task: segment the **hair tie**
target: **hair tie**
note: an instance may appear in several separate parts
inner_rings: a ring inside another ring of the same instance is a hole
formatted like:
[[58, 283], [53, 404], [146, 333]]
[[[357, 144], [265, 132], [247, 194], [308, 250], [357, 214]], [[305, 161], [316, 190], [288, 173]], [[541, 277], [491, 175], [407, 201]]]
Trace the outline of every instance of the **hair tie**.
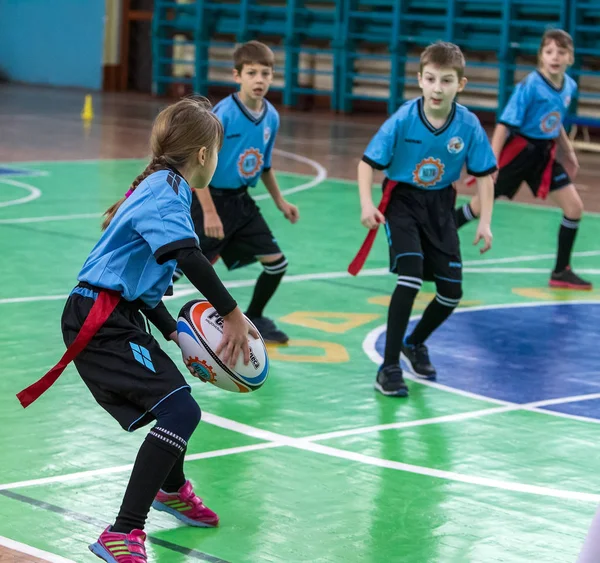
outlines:
[[125, 194], [124, 198], [125, 196], [126, 200], [134, 191], [134, 189], [129, 189]]

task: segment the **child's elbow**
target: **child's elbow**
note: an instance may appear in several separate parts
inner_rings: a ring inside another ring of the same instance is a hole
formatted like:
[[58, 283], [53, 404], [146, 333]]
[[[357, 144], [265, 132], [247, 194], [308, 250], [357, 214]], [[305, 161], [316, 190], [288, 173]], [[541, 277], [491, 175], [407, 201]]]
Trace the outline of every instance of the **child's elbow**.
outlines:
[[372, 171], [373, 169], [368, 163], [361, 159], [358, 164], [357, 169], [358, 172], [365, 171]]

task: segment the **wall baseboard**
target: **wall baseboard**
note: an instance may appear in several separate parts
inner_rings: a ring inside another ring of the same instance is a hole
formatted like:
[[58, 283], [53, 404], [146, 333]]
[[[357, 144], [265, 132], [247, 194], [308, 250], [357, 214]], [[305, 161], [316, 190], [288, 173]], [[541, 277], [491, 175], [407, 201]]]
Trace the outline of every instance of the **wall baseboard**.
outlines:
[[103, 91], [110, 92], [120, 91], [123, 90], [121, 83], [121, 65], [117, 64], [111, 65], [103, 65], [103, 82], [102, 87]]

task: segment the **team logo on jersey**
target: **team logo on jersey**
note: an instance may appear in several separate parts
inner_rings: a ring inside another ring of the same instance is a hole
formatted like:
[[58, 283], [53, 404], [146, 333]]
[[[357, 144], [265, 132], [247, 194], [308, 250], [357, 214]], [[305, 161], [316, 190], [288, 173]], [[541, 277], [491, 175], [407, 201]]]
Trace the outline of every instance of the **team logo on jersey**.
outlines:
[[464, 146], [464, 140], [460, 137], [452, 137], [448, 143], [447, 148], [448, 152], [452, 154], [458, 154], [463, 150]]
[[440, 181], [444, 173], [445, 166], [440, 159], [429, 157], [422, 160], [416, 167], [412, 174], [413, 182], [418, 185], [424, 187], [431, 187]]
[[241, 154], [238, 160], [238, 169], [241, 176], [245, 178], [253, 178], [262, 168], [264, 163], [263, 156], [258, 148], [249, 148]]
[[269, 140], [271, 135], [271, 130], [269, 127], [265, 127], [264, 132], [264, 141], [266, 144]]
[[541, 130], [545, 133], [551, 133], [560, 127], [561, 123], [561, 114], [555, 111], [550, 113], [543, 117], [540, 123]]

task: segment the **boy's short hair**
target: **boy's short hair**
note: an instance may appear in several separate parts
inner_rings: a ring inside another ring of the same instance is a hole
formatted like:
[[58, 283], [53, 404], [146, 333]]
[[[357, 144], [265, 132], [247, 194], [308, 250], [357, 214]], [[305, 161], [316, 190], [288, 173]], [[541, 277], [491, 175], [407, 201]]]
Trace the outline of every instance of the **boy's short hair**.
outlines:
[[240, 74], [245, 64], [259, 64], [273, 68], [275, 62], [275, 58], [273, 52], [268, 46], [261, 42], [253, 40], [245, 43], [236, 48], [233, 55], [234, 67]]
[[574, 43], [571, 35], [562, 29], [555, 28], [551, 28], [546, 30], [542, 37], [538, 53], [538, 58], [540, 57], [544, 48], [550, 41], [554, 41], [559, 47], [568, 50], [572, 55], [574, 52]]
[[439, 41], [430, 45], [421, 53], [420, 60], [420, 71], [422, 74], [424, 66], [430, 64], [441, 67], [454, 69], [457, 73], [459, 80], [463, 78], [466, 64], [464, 55], [459, 47], [452, 43]]

